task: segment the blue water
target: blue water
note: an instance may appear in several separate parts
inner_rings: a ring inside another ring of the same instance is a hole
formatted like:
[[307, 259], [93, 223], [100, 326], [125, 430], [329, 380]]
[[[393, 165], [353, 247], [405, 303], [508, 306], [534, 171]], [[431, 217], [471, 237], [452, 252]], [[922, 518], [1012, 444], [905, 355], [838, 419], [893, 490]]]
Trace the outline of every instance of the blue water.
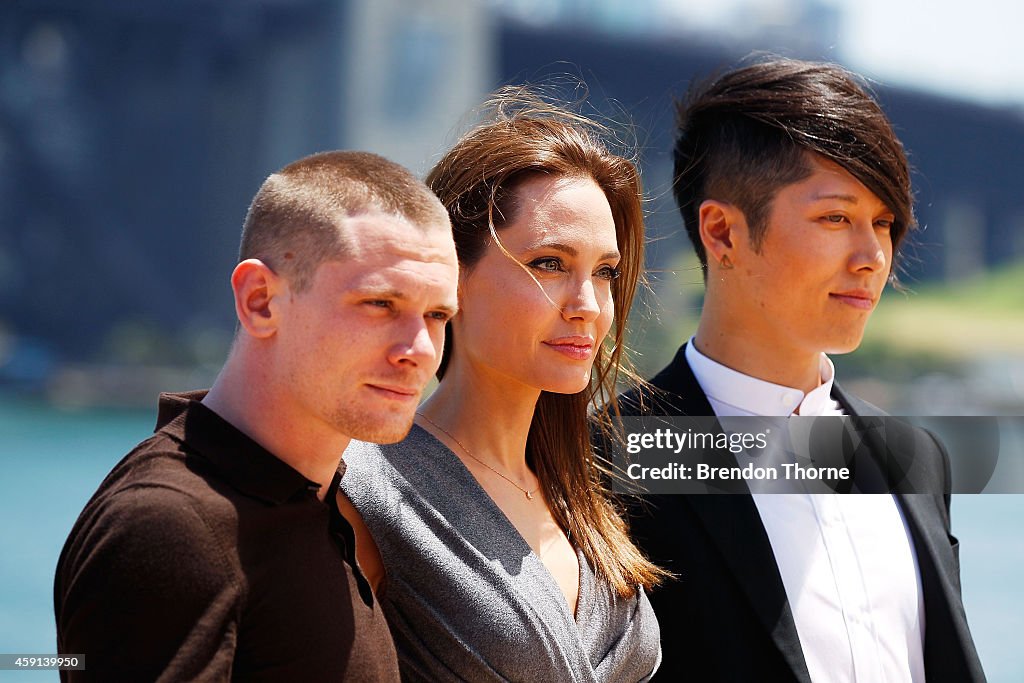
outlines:
[[[154, 415], [146, 412], [104, 411], [63, 412], [38, 404], [0, 400], [0, 572], [0, 652], [52, 653], [56, 651], [52, 593], [53, 574], [62, 544], [82, 508], [108, 470], [136, 443], [152, 431]], [[0, 672], [0, 681], [37, 681], [58, 679], [55, 672]]]
[[[52, 576], [62, 544], [83, 505], [112, 466], [139, 441], [151, 433], [156, 411], [97, 411], [67, 412], [43, 405], [0, 399], [0, 619], [0, 652], [49, 653], [55, 652], [55, 629], [52, 608]], [[964, 600], [972, 630], [987, 673], [992, 683], [1016, 683], [1024, 679], [1024, 655], [1020, 647], [1024, 618], [1024, 495], [973, 495], [953, 498], [954, 533], [960, 538]], [[28, 681], [57, 680], [54, 672], [0, 672], [0, 681]]]

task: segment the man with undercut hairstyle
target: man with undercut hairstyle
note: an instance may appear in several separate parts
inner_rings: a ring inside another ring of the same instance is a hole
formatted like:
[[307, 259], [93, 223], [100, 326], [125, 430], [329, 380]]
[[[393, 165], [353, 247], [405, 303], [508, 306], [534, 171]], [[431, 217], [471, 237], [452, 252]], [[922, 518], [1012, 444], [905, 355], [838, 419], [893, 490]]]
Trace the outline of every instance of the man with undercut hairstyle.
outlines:
[[398, 681], [396, 653], [380, 607], [356, 563], [353, 530], [337, 508], [335, 493], [344, 470], [341, 455], [352, 438], [390, 444], [403, 438], [411, 426], [420, 393], [440, 363], [445, 325], [456, 309], [457, 261], [448, 215], [433, 193], [403, 168], [369, 152], [328, 152], [300, 159], [267, 178], [254, 199], [244, 223], [239, 262], [230, 277], [239, 327], [226, 363], [210, 391], [161, 395], [156, 431], [115, 466], [83, 510], [61, 553], [54, 588], [59, 652], [85, 655], [85, 671], [62, 671], [62, 680], [133, 681]]
[[[879, 416], [882, 411], [840, 389], [828, 354], [854, 351], [887, 281], [892, 280], [894, 257], [914, 222], [910, 176], [904, 151], [883, 111], [854, 75], [835, 65], [774, 58], [736, 68], [693, 89], [679, 109], [673, 190], [690, 238], [704, 270], [706, 292], [698, 329], [667, 367], [650, 380], [650, 389], [627, 393], [619, 399], [625, 415], [748, 416]], [[985, 680], [968, 628], [960, 594], [957, 541], [950, 535], [948, 455], [930, 434], [907, 426], [887, 425], [887, 435], [908, 444], [925, 492], [840, 495], [741, 493], [733, 495], [651, 495], [632, 507], [632, 532], [651, 559], [679, 576], [650, 595], [661, 625], [664, 659], [658, 678], [690, 681], [851, 683], [855, 681], [960, 682]], [[867, 441], [880, 468], [901, 457], [890, 442]]]

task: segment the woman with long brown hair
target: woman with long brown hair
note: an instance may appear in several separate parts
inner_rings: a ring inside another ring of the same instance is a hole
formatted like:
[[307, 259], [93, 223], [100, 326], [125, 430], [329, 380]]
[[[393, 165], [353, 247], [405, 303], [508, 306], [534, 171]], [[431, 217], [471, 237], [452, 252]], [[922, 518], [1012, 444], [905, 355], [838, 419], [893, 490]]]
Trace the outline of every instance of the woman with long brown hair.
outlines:
[[428, 175], [427, 182], [450, 212], [460, 263], [459, 312], [450, 322], [437, 390], [420, 408], [414, 428], [402, 443], [384, 446], [357, 443], [346, 451], [341, 504], [354, 519], [361, 566], [378, 589], [394, 636], [404, 679], [415, 680], [639, 681], [651, 677], [661, 658], [657, 623], [644, 591], [664, 575], [635, 548], [605, 487], [605, 477], [590, 445], [590, 422], [606, 423], [623, 361], [625, 320], [643, 268], [643, 222], [639, 176], [632, 161], [608, 151], [605, 128], [518, 87], [501, 90], [488, 102], [487, 119], [460, 139]]

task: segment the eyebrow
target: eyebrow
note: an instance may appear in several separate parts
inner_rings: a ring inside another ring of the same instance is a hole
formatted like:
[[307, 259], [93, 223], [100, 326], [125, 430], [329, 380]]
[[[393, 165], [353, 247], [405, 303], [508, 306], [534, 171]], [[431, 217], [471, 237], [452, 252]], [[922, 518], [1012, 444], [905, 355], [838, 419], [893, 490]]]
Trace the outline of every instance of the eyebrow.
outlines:
[[403, 292], [394, 288], [378, 287], [369, 286], [356, 289], [357, 296], [362, 297], [372, 297], [389, 298], [399, 300], [407, 300], [408, 296]]
[[458, 311], [457, 305], [439, 304], [432, 307], [432, 309], [443, 312], [453, 318]]
[[[834, 199], [856, 205], [859, 203], [858, 196], [838, 193], [826, 193], [812, 196], [812, 201], [818, 201]], [[895, 212], [883, 204], [884, 214], [895, 214]]]
[[853, 204], [857, 204], [859, 202], [858, 198], [854, 195], [834, 193], [827, 193], [825, 194], [817, 194], [812, 197], [812, 200], [817, 201], [821, 200], [834, 199]]
[[[380, 288], [368, 287], [355, 290], [358, 298], [371, 298], [392, 299], [400, 301], [407, 301], [410, 297], [400, 290], [389, 288]], [[430, 308], [444, 312], [453, 316], [457, 313], [458, 309], [457, 305], [443, 304], [438, 304]]]
[[[529, 251], [534, 251], [542, 249], [551, 249], [562, 252], [574, 257], [578, 256], [578, 250], [571, 246], [562, 243], [552, 242], [540, 242], [529, 247]], [[622, 258], [618, 250], [606, 252], [601, 255], [598, 260], [612, 260]]]

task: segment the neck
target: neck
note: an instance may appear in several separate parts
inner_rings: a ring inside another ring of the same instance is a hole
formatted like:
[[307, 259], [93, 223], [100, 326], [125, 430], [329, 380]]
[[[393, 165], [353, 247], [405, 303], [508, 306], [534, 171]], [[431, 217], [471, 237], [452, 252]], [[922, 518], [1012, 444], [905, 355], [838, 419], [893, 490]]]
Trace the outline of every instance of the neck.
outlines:
[[798, 389], [807, 394], [821, 384], [820, 360], [822, 352], [795, 347], [785, 339], [764, 339], [752, 334], [748, 326], [742, 321], [719, 315], [706, 309], [702, 314], [695, 340], [696, 347], [703, 355], [725, 366], [749, 376], [779, 385]]
[[203, 402], [208, 407], [281, 460], [310, 480], [319, 484], [318, 499], [324, 500], [350, 438], [340, 434], [324, 422], [311, 420], [309, 414], [288, 401], [278, 387], [277, 381], [261, 364], [250, 362], [233, 352]]
[[526, 443], [540, 391], [536, 389], [472, 371], [457, 363], [454, 358], [444, 378], [431, 396], [419, 409], [428, 420], [420, 425], [433, 432], [432, 426], [437, 426], [446, 431], [476, 458], [497, 468], [520, 481], [528, 481], [531, 476], [526, 460]]

